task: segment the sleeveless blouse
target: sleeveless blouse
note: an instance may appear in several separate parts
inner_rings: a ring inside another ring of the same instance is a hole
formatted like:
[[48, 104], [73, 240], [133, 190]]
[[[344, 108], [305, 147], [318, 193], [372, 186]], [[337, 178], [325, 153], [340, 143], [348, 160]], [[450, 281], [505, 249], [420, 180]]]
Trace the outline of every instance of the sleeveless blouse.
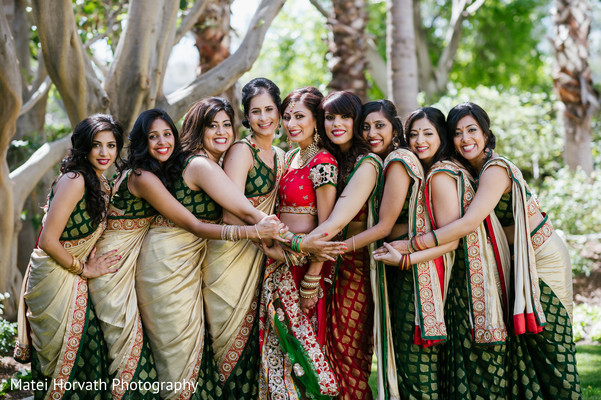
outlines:
[[129, 190], [127, 184], [129, 178], [132, 171], [127, 171], [127, 175], [121, 182], [118, 189], [113, 195], [111, 199], [110, 209], [108, 219], [129, 219], [151, 217], [159, 213], [144, 199], [134, 196]]
[[[94, 232], [98, 228], [98, 224], [93, 224], [92, 220], [87, 210], [86, 205], [87, 189], [86, 189], [82, 198], [77, 204], [70, 216], [64, 229], [59, 238], [60, 241], [70, 241], [80, 239], [86, 237]], [[54, 185], [53, 185], [50, 192], [47, 203], [48, 208], [54, 196]]]
[[183, 172], [192, 160], [197, 157], [205, 157], [200, 155], [196, 155], [188, 158], [182, 170], [182, 174], [178, 178], [173, 185], [172, 192], [173, 196], [193, 214], [198, 219], [209, 221], [218, 221], [222, 216], [222, 207], [213, 200], [207, 193], [202, 190], [192, 190], [186, 183], [183, 177]]
[[260, 150], [254, 148], [250, 143], [245, 140], [240, 141], [246, 144], [250, 148], [253, 153], [254, 159], [254, 163], [253, 168], [248, 172], [244, 193], [247, 198], [255, 197], [265, 195], [271, 191], [276, 181], [277, 159], [277, 154], [274, 150], [274, 169], [269, 168], [258, 155]]
[[[338, 165], [334, 157], [326, 151], [321, 151], [310, 160], [306, 165], [301, 168], [289, 168], [281, 181], [278, 194], [280, 202], [280, 212], [299, 214], [304, 214], [317, 215], [316, 189], [328, 184], [336, 186], [338, 170]], [[299, 150], [292, 151], [290, 158], [292, 160]]]

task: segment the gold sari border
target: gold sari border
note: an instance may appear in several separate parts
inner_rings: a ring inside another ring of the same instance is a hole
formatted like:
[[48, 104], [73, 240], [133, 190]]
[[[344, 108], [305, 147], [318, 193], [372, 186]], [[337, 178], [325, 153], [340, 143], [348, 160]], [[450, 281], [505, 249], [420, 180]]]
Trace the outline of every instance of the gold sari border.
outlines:
[[149, 216], [151, 217], [137, 218], [113, 218], [109, 219], [108, 223], [107, 230], [135, 230], [143, 228], [150, 224], [152, 220], [156, 216]]
[[76, 277], [77, 290], [72, 305], [69, 328], [65, 336], [61, 351], [62, 357], [58, 362], [54, 374], [52, 388], [47, 394], [46, 398], [53, 399], [61, 399], [65, 393], [67, 383], [74, 367], [77, 356], [81, 343], [86, 320], [86, 315], [88, 300], [88, 292], [87, 281], [80, 277]]
[[120, 400], [128, 390], [129, 385], [134, 376], [140, 360], [143, 344], [143, 333], [141, 319], [139, 315], [137, 317], [136, 330], [131, 350], [124, 363], [120, 372], [117, 373], [115, 379], [120, 383], [112, 386], [112, 394], [114, 400]]

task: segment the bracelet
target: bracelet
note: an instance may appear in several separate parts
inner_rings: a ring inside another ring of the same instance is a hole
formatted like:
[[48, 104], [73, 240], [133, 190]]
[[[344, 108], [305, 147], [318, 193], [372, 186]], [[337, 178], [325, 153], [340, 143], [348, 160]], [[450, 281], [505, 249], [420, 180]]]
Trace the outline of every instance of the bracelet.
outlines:
[[439, 246], [439, 243], [436, 235], [434, 230], [430, 232], [432, 233], [434, 240], [435, 246]]
[[302, 252], [301, 248], [303, 239], [304, 239], [305, 235], [303, 234], [297, 234], [299, 235], [294, 235], [291, 240], [290, 247], [293, 251], [297, 253], [301, 253]]
[[318, 292], [318, 288], [312, 289], [314, 290], [307, 291], [302, 288], [301, 288], [299, 292], [301, 297], [307, 299], [313, 298], [317, 296]]
[[255, 223], [254, 227], [258, 237], [259, 241], [262, 241], [261, 237], [258, 230], [257, 226]]
[[357, 251], [356, 250], [355, 243], [355, 238], [353, 235], [352, 238], [353, 252]]
[[408, 254], [403, 254], [402, 256], [401, 254], [401, 258], [400, 262], [399, 267], [402, 271], [409, 270], [411, 268], [411, 264], [410, 255]]

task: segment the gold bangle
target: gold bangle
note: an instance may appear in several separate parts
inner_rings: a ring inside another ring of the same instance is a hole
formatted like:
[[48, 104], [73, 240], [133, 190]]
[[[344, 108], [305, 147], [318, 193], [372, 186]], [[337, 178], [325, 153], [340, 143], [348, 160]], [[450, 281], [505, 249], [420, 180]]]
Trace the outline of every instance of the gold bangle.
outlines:
[[356, 250], [355, 243], [355, 238], [356, 237], [352, 236], [353, 252], [357, 251]]
[[258, 230], [257, 226], [255, 223], [254, 227], [258, 237], [259, 241], [262, 241], [261, 237]]

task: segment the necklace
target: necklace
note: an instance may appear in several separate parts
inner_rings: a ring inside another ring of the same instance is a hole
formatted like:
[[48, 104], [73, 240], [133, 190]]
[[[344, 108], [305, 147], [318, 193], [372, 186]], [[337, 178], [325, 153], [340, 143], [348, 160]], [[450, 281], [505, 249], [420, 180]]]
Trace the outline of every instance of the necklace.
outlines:
[[301, 148], [299, 152], [299, 158], [300, 168], [304, 167], [308, 161], [312, 159], [319, 151], [320, 150], [315, 141], [313, 141], [310, 145], [305, 148]]
[[270, 148], [266, 148], [268, 149], [262, 148], [255, 142], [254, 136], [251, 135], [248, 140], [251, 145], [255, 150], [259, 151], [264, 150], [262, 151], [267, 152], [272, 149]]

